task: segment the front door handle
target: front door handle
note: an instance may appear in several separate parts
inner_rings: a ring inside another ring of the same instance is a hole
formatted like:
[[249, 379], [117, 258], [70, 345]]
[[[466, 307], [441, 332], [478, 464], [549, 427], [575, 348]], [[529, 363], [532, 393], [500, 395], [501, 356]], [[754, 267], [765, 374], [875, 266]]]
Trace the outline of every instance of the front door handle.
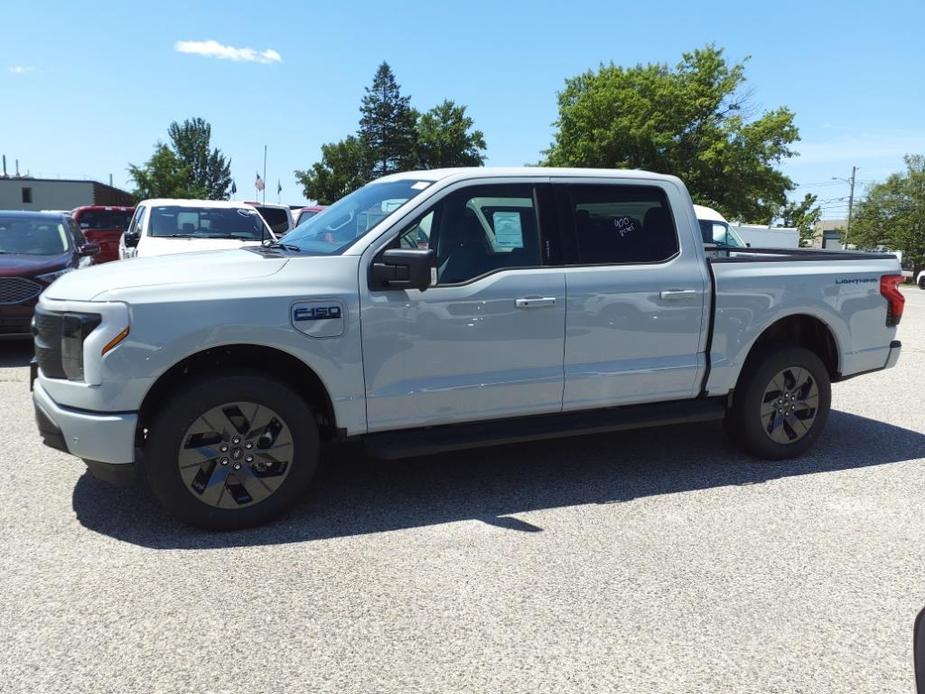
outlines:
[[659, 292], [659, 298], [665, 300], [678, 300], [691, 299], [696, 297], [700, 294], [697, 290], [691, 289], [673, 289], [671, 290], [664, 290]]
[[516, 308], [529, 308], [550, 307], [555, 305], [556, 301], [556, 297], [527, 297], [515, 299], [515, 304]]

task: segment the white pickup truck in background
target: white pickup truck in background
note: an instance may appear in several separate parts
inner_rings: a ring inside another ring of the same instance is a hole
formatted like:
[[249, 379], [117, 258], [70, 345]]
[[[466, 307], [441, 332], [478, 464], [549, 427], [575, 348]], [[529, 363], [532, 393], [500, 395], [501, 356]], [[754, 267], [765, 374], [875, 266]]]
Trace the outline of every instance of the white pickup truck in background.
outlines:
[[44, 291], [35, 314], [34, 405], [44, 443], [84, 459], [95, 476], [111, 479], [131, 477], [137, 465], [162, 505], [190, 524], [227, 529], [259, 523], [288, 508], [304, 491], [318, 465], [321, 441], [363, 440], [376, 455], [392, 457], [539, 438], [724, 418], [729, 435], [755, 457], [776, 459], [799, 455], [816, 442], [829, 415], [830, 383], [895, 365], [901, 350], [895, 331], [903, 310], [900, 267], [894, 255], [812, 250], [763, 250], [706, 258], [700, 224], [685, 186], [678, 178], [637, 171], [526, 168], [413, 171], [389, 176], [357, 190], [298, 227], [277, 244], [113, 263], [65, 275]]
[[229, 201], [177, 199], [150, 199], [139, 202], [127, 229], [120, 239], [119, 250], [120, 259], [155, 256], [198, 251], [232, 249], [278, 240], [275, 234], [260, 213], [251, 205]]

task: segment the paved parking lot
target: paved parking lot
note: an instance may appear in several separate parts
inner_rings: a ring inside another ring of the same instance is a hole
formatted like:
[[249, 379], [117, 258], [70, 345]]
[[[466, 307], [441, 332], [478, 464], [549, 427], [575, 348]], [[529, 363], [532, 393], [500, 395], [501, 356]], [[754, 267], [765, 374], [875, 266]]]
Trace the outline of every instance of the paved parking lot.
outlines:
[[141, 491], [109, 488], [86, 475], [80, 462], [40, 445], [28, 393], [29, 344], [0, 344], [0, 691], [365, 692], [457, 691], [782, 692], [908, 692], [912, 690], [911, 631], [914, 617], [925, 598], [925, 292], [907, 290], [907, 311], [899, 333], [906, 349], [897, 369], [836, 385], [828, 432], [812, 454], [795, 462], [765, 463], [748, 460], [729, 445], [718, 425], [673, 428], [506, 447], [391, 463], [366, 460], [358, 450], [339, 450], [304, 503], [275, 525], [244, 532], [210, 535], [172, 523]]

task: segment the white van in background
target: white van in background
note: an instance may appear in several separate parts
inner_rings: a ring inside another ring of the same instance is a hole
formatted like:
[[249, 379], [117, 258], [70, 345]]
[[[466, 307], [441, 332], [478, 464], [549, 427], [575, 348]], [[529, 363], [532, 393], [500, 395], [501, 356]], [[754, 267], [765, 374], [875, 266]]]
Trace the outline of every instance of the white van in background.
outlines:
[[704, 244], [712, 244], [724, 249], [733, 248], [745, 248], [749, 246], [720, 213], [711, 208], [694, 204], [694, 209], [699, 225]]
[[800, 244], [799, 229], [787, 227], [769, 227], [764, 225], [734, 224], [733, 226], [739, 235], [748, 245], [758, 248], [799, 248]]
[[127, 231], [122, 236], [119, 246], [119, 259], [154, 256], [194, 251], [232, 249], [262, 244], [266, 239], [275, 242], [277, 238], [262, 216], [251, 206], [242, 202], [178, 199], [150, 199], [138, 203]]

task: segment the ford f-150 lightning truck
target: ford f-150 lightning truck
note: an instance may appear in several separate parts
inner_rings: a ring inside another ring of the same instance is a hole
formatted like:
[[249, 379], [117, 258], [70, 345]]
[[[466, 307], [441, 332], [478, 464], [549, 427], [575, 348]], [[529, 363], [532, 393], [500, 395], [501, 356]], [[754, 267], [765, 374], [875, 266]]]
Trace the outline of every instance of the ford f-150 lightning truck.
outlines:
[[722, 419], [730, 436], [755, 458], [778, 459], [799, 455], [817, 440], [828, 416], [832, 382], [894, 366], [901, 351], [895, 334], [903, 309], [900, 266], [894, 255], [814, 250], [751, 249], [708, 259], [689, 193], [676, 177], [637, 171], [526, 168], [413, 171], [384, 177], [348, 195], [277, 242], [250, 247], [112, 263], [63, 276], [42, 293], [34, 319], [36, 356], [33, 396], [38, 427], [46, 444], [85, 460], [93, 475], [115, 481], [139, 473], [165, 508], [186, 522], [216, 529], [258, 524], [283, 511], [305, 490], [318, 464], [321, 443], [363, 438], [371, 453], [385, 458], [571, 434]]

